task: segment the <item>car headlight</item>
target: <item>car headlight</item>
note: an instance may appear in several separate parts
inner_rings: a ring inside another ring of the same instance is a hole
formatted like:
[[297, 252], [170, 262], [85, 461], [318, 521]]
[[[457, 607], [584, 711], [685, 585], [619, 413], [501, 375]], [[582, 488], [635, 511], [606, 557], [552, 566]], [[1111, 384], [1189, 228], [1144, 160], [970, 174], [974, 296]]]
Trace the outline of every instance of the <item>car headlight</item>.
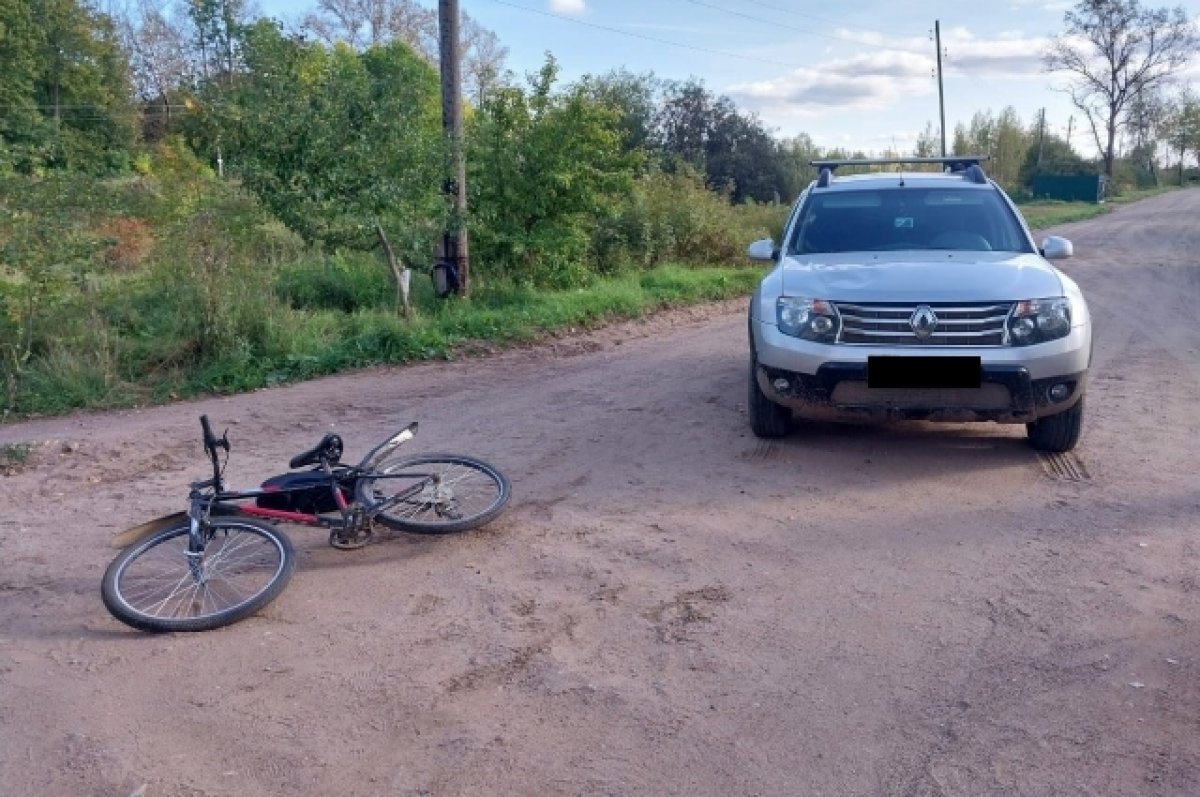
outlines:
[[1071, 332], [1071, 305], [1069, 299], [1062, 297], [1021, 301], [1017, 303], [1007, 322], [1009, 344], [1017, 346], [1030, 345], [1054, 340], [1065, 337]]
[[782, 297], [777, 300], [777, 322], [779, 330], [787, 335], [813, 341], [830, 343], [835, 341], [840, 331], [840, 318], [832, 304], [825, 300], [800, 297]]

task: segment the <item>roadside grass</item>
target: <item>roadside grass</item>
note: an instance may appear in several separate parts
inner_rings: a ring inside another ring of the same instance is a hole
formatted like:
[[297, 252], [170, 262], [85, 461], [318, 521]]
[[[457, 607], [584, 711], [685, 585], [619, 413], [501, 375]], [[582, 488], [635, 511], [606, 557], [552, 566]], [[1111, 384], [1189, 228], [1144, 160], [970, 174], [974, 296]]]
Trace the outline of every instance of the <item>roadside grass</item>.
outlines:
[[1046, 229], [1063, 224], [1090, 219], [1111, 212], [1115, 206], [1133, 202], [1179, 189], [1176, 185], [1153, 188], [1126, 192], [1118, 196], [1110, 196], [1104, 203], [1072, 202], [1038, 200], [1019, 203], [1019, 208], [1030, 228], [1036, 230]]
[[[112, 345], [138, 361], [101, 361], [85, 351], [56, 350], [52, 356], [31, 363], [3, 420], [67, 412], [74, 409], [113, 409], [163, 403], [192, 396], [244, 392], [372, 365], [451, 359], [471, 353], [533, 342], [566, 331], [575, 332], [620, 320], [639, 318], [661, 309], [750, 295], [762, 274], [757, 267], [691, 267], [673, 263], [645, 271], [633, 271], [595, 280], [588, 287], [551, 291], [515, 285], [483, 285], [471, 299], [436, 299], [428, 279], [414, 278], [415, 317], [406, 320], [370, 286], [360, 288], [373, 306], [351, 309], [320, 307], [295, 308], [282, 301], [263, 302], [246, 330], [197, 362], [171, 350], [171, 343], [163, 338], [142, 346], [135, 340]], [[14, 451], [4, 461], [20, 459], [20, 451]], [[341, 305], [347, 300], [342, 295], [333, 303]]]

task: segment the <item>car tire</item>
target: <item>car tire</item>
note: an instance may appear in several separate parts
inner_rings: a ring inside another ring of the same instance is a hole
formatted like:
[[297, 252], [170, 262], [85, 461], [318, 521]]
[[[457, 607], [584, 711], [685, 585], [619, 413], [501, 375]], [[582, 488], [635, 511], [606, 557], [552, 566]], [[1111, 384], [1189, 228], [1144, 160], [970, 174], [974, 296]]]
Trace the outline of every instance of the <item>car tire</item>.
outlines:
[[1070, 451], [1076, 446], [1081, 435], [1084, 406], [1084, 401], [1081, 396], [1079, 400], [1073, 407], [1063, 412], [1026, 424], [1028, 438], [1031, 445], [1039, 451], [1058, 453]]
[[758, 438], [778, 438], [787, 435], [790, 430], [792, 415], [791, 410], [773, 402], [764, 394], [758, 384], [756, 376], [757, 361], [751, 357], [748, 379], [748, 413], [751, 429]]

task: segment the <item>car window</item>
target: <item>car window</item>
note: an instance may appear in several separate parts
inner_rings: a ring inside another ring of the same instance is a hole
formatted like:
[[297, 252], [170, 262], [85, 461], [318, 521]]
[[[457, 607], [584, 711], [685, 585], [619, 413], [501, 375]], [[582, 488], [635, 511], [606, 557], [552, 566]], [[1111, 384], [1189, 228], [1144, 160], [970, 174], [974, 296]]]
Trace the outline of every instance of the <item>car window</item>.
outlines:
[[1029, 243], [1009, 208], [997, 192], [973, 189], [888, 187], [811, 194], [794, 228], [788, 249], [790, 254], [808, 254], [864, 251], [925, 250], [1032, 252]]
[[805, 188], [793, 204], [789, 212], [788, 217], [783, 227], [783, 233], [785, 237], [793, 230], [793, 224], [799, 215], [811, 190], [810, 188]]

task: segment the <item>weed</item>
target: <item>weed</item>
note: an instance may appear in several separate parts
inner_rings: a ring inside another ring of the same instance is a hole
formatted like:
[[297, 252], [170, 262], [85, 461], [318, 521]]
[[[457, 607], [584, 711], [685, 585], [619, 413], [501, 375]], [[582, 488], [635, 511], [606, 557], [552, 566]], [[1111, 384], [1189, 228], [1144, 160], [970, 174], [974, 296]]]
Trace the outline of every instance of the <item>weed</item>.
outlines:
[[0, 445], [0, 475], [9, 476], [14, 475], [22, 470], [29, 464], [33, 447], [31, 443], [20, 442]]

